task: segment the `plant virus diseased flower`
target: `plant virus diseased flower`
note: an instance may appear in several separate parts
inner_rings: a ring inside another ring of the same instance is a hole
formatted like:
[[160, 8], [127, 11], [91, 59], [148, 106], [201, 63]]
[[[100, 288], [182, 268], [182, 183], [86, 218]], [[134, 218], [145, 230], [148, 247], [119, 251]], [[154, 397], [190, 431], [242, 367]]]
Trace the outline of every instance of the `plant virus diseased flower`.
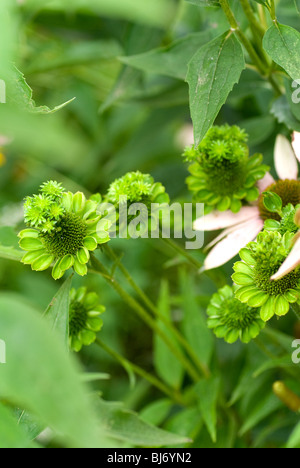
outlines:
[[109, 187], [107, 195], [107, 201], [115, 205], [116, 206], [125, 202], [129, 204], [138, 203], [142, 203], [148, 206], [152, 203], [169, 203], [169, 196], [166, 194], [165, 189], [160, 183], [155, 183], [154, 179], [148, 174], [144, 174], [138, 171], [128, 173], [121, 178], [114, 181]]
[[236, 126], [231, 126], [225, 125], [220, 127], [212, 127], [197, 148], [194, 146], [185, 150], [184, 156], [187, 161], [193, 163], [189, 168], [191, 175], [187, 180], [189, 189], [194, 193], [194, 201], [206, 203], [205, 212], [209, 213], [215, 208], [220, 211], [230, 210], [235, 213], [239, 212], [242, 206], [242, 201], [253, 202], [259, 197], [259, 191], [256, 185], [257, 181], [264, 177], [269, 167], [262, 164], [263, 156], [257, 154], [249, 159], [249, 148], [247, 144], [248, 137], [245, 132]]
[[277, 281], [272, 280], [273, 276], [284, 262], [290, 251], [293, 237], [293, 233], [286, 233], [282, 235], [277, 231], [274, 232], [264, 231], [258, 235], [257, 242], [252, 242], [245, 248], [240, 251], [240, 256], [243, 261], [235, 262], [234, 269], [235, 272], [232, 277], [233, 281], [239, 286], [236, 292], [236, 298], [252, 307], [259, 307], [262, 320], [267, 321], [271, 319], [274, 315], [282, 316], [287, 314], [291, 304], [297, 302], [300, 296], [300, 273], [299, 269], [292, 272], [283, 278]]
[[224, 229], [223, 232], [206, 248], [212, 248], [205, 260], [204, 267], [207, 270], [218, 267], [229, 261], [238, 254], [240, 249], [244, 247], [257, 236], [262, 229], [266, 220], [271, 219], [279, 221], [280, 219], [277, 213], [273, 213], [266, 209], [264, 202], [264, 197], [263, 192], [267, 191], [275, 193], [282, 198], [283, 208], [291, 204], [296, 207], [300, 202], [300, 181], [298, 181], [298, 168], [297, 161], [300, 157], [300, 145], [296, 146], [299, 152], [295, 154], [290, 142], [283, 135], [278, 135], [276, 139], [274, 157], [277, 174], [280, 179], [276, 182], [268, 172], [262, 179], [257, 182], [257, 186], [261, 194], [257, 202], [251, 206], [243, 206], [239, 213], [234, 214], [229, 209], [223, 213], [216, 210], [196, 220], [194, 226], [195, 230], [202, 231], [210, 231]]
[[47, 270], [53, 263], [52, 275], [55, 280], [61, 278], [67, 270], [73, 267], [76, 273], [82, 276], [87, 275], [87, 264], [90, 258], [90, 252], [95, 250], [99, 244], [107, 243], [110, 239], [108, 232], [110, 224], [97, 213], [98, 203], [92, 199], [87, 200], [82, 192], [75, 193], [65, 192], [62, 186], [56, 182], [51, 181], [41, 186], [40, 194], [25, 198], [24, 213], [25, 221], [29, 228], [19, 232], [20, 242], [20, 247], [27, 252], [23, 257], [22, 262], [31, 266], [33, 270], [38, 271]]
[[242, 303], [234, 297], [234, 288], [227, 286], [225, 286], [212, 296], [212, 298], [207, 310], [208, 318], [208, 327], [213, 330], [213, 331], [218, 338], [224, 338], [225, 341], [229, 343], [233, 343], [239, 339], [245, 343], [249, 343], [252, 339], [256, 338], [265, 325], [265, 324], [260, 317], [259, 310]]
[[70, 293], [69, 324], [69, 344], [71, 349], [76, 352], [79, 352], [83, 346], [88, 346], [95, 342], [97, 333], [102, 329], [103, 322], [100, 316], [105, 311], [105, 307], [99, 304], [99, 296], [93, 292], [88, 293], [86, 288], [83, 287], [77, 290], [72, 289]]

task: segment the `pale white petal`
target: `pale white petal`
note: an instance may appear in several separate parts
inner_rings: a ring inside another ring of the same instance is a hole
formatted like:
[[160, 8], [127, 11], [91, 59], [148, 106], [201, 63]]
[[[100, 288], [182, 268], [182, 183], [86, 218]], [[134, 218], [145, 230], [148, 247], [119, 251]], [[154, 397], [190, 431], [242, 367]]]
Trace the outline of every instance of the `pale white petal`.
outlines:
[[249, 222], [244, 223], [235, 230], [229, 234], [226, 238], [220, 241], [211, 251], [206, 258], [204, 265], [205, 270], [216, 268], [226, 263], [237, 255], [241, 249], [247, 245], [250, 242], [255, 239], [263, 227], [263, 221], [258, 218], [247, 221]]
[[245, 225], [247, 226], [249, 221], [249, 220], [242, 222], [236, 225], [235, 225], [223, 230], [219, 235], [208, 244], [207, 244], [203, 250], [204, 250], [204, 252], [209, 250], [215, 245], [230, 234], [230, 233], [240, 229], [241, 228]]
[[289, 255], [281, 266], [277, 273], [270, 278], [273, 280], [278, 280], [285, 276], [292, 271], [297, 267], [300, 265], [300, 239], [298, 239]]
[[257, 185], [261, 193], [265, 191], [269, 186], [275, 183], [275, 181], [271, 174], [268, 172], [262, 179], [257, 182]]
[[278, 135], [276, 140], [274, 156], [274, 159], [276, 171], [280, 179], [297, 179], [298, 175], [298, 166], [294, 151], [292, 145], [286, 137], [282, 135]]
[[294, 132], [293, 134], [293, 138], [292, 145], [296, 156], [299, 162], [300, 162], [300, 133], [298, 132]]
[[234, 213], [229, 210], [224, 212], [215, 211], [196, 220], [194, 224], [194, 230], [201, 231], [212, 231], [221, 229], [238, 224], [246, 220], [253, 218], [257, 218], [259, 214], [258, 207], [254, 206], [248, 206], [246, 207], [242, 207], [238, 213]]

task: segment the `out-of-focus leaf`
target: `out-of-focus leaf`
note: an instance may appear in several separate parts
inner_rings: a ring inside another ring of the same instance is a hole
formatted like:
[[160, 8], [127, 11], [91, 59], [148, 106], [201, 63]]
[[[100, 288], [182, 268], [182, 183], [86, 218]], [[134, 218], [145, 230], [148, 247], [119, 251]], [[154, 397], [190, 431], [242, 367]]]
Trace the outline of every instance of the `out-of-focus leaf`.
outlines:
[[[162, 339], [157, 335], [154, 336], [154, 361], [156, 372], [166, 383], [174, 388], [180, 388], [184, 373], [181, 363], [176, 359]], [[171, 320], [170, 300], [169, 287], [167, 282], [163, 281], [162, 284], [158, 308], [161, 314], [165, 316], [169, 320]], [[168, 337], [176, 343], [173, 335], [165, 324], [158, 320], [158, 323], [160, 327]]]
[[18, 427], [17, 421], [10, 410], [1, 404], [0, 405], [0, 448], [4, 449], [19, 448], [34, 448], [35, 444], [32, 444], [31, 439], [27, 436], [25, 431], [23, 431], [21, 427]]
[[196, 295], [193, 278], [187, 275], [183, 269], [180, 275], [180, 280], [183, 312], [182, 329], [185, 336], [201, 363], [208, 367], [210, 363], [215, 343], [211, 330], [208, 329], [206, 320], [203, 311], [195, 299]]
[[12, 247], [4, 246], [0, 244], [0, 257], [6, 259], [20, 262], [23, 256], [23, 252]]
[[34, 440], [42, 431], [45, 427], [38, 422], [36, 420], [33, 416], [24, 410], [18, 409], [14, 411], [17, 417], [17, 422], [18, 424], [28, 436], [30, 440]]
[[292, 79], [299, 80], [300, 76], [300, 58], [299, 54], [300, 44], [300, 33], [292, 27], [276, 23], [275, 22], [268, 30], [264, 37], [263, 44], [264, 48], [271, 58], [287, 72]]
[[59, 339], [49, 328], [47, 322], [22, 301], [2, 292], [0, 296], [0, 323], [1, 337], [6, 343], [7, 364], [0, 366], [0, 397], [17, 405], [36, 415], [44, 426], [50, 426], [65, 442], [67, 446], [86, 447], [96, 447], [105, 446], [109, 443], [100, 428], [101, 422], [96, 421], [90, 400], [85, 387], [81, 384], [77, 366], [67, 353], [64, 346]]
[[165, 398], [156, 401], [148, 405], [141, 411], [139, 415], [142, 420], [148, 423], [156, 426], [160, 426], [164, 421], [170, 412], [170, 411], [173, 406], [173, 402], [170, 400]]
[[17, 236], [12, 228], [4, 226], [0, 228], [0, 258], [2, 258], [19, 262], [22, 258], [24, 253], [18, 248]]
[[213, 124], [220, 110], [224, 104], [230, 92], [238, 81], [242, 72], [245, 67], [245, 61], [243, 51], [239, 42], [231, 31], [229, 31], [218, 37], [201, 48], [194, 56], [189, 64], [187, 79], [190, 89], [190, 107], [194, 128], [195, 144], [198, 145]]
[[67, 0], [45, 0], [42, 5], [39, 0], [27, 0], [25, 6], [28, 8], [36, 7], [41, 9], [45, 9], [65, 11], [70, 13], [76, 11], [89, 11], [105, 16], [124, 19], [135, 22], [162, 27], [166, 27], [171, 20], [175, 12], [175, 4], [170, 0], [151, 0], [151, 3], [132, 0], [89, 0], [88, 4], [85, 0], [74, 0], [70, 2]]
[[212, 32], [210, 31], [191, 34], [168, 45], [170, 46], [158, 48], [142, 54], [124, 57], [120, 57], [120, 59], [123, 63], [142, 70], [148, 72], [165, 75], [184, 80], [186, 77], [188, 64], [198, 49], [212, 38]]
[[258, 401], [254, 407], [248, 414], [240, 430], [241, 436], [251, 429], [268, 416], [282, 407], [282, 404], [275, 395], [271, 394], [268, 392], [265, 397]]
[[291, 449], [296, 448], [300, 448], [300, 422], [299, 422], [294, 429], [289, 438], [286, 445], [286, 448], [290, 448]]
[[99, 415], [108, 435], [117, 440], [126, 442], [136, 446], [149, 447], [160, 447], [188, 443], [190, 440], [186, 437], [181, 436], [162, 430], [145, 422], [135, 413], [125, 408], [122, 403], [117, 402], [115, 403], [99, 400], [96, 404], [96, 409], [99, 408]]
[[200, 381], [196, 384], [195, 389], [196, 394], [199, 408], [204, 421], [213, 442], [216, 442], [217, 438], [217, 432], [216, 428], [217, 420], [217, 402], [219, 391], [220, 385], [220, 381], [219, 377], [212, 377], [209, 379]]
[[189, 3], [191, 3], [195, 5], [203, 7], [216, 6], [220, 6], [220, 4], [218, 0], [185, 0]]
[[54, 330], [60, 335], [62, 340], [68, 350], [69, 330], [69, 317], [70, 295], [70, 291], [72, 280], [73, 275], [71, 275], [64, 283], [59, 290], [44, 313], [44, 317], [48, 320], [50, 327]]

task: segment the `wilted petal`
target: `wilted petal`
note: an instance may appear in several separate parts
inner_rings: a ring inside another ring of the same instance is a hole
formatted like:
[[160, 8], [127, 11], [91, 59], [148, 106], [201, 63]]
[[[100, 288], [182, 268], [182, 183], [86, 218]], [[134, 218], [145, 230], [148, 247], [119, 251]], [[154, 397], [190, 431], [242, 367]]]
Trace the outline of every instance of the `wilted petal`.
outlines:
[[292, 145], [296, 156], [299, 162], [300, 162], [300, 133], [298, 132], [294, 132], [293, 134], [293, 138]]
[[274, 183], [275, 183], [275, 181], [271, 174], [268, 171], [264, 177], [257, 182], [257, 185], [261, 193], [265, 191], [268, 187]]
[[278, 135], [276, 140], [274, 157], [275, 167], [278, 175], [280, 179], [297, 179], [298, 175], [298, 166], [294, 151], [292, 146], [289, 141], [286, 137], [282, 135]]
[[240, 250], [244, 247], [250, 242], [255, 239], [263, 227], [263, 222], [260, 218], [256, 218], [248, 221], [237, 227], [237, 229], [230, 233], [226, 238], [221, 241], [214, 247], [206, 258], [204, 265], [205, 270], [216, 268], [226, 263], [238, 254]]
[[285, 276], [292, 271], [297, 267], [300, 265], [300, 239], [298, 239], [289, 255], [281, 266], [277, 273], [270, 278], [273, 280], [278, 280]]
[[196, 220], [194, 224], [194, 230], [201, 231], [212, 231], [221, 229], [236, 225], [246, 220], [253, 218], [257, 218], [259, 214], [258, 208], [255, 206], [248, 206], [246, 207], [242, 207], [238, 213], [234, 213], [229, 210], [224, 212], [215, 211]]

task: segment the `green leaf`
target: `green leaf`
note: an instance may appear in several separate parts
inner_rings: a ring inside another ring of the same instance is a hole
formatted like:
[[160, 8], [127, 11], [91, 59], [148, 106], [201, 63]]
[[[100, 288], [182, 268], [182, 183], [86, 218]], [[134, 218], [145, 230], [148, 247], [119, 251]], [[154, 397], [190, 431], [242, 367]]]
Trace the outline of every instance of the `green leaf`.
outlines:
[[145, 53], [126, 57], [120, 57], [120, 61], [135, 68], [148, 72], [165, 75], [185, 80], [189, 62], [200, 47], [210, 40], [212, 37], [212, 32], [208, 31], [188, 35], [182, 39], [177, 40], [168, 46], [155, 49]]
[[300, 0], [294, 0], [296, 8], [298, 13], [300, 14]]
[[292, 112], [288, 101], [286, 96], [282, 96], [275, 100], [273, 104], [271, 109], [271, 113], [277, 118], [278, 122], [286, 125], [288, 129], [293, 130], [300, 132], [300, 122], [296, 118]]
[[10, 410], [0, 403], [0, 448], [4, 449], [17, 448], [34, 448], [35, 444], [32, 444], [31, 440], [22, 429], [18, 425], [17, 421], [13, 414]]
[[0, 366], [0, 398], [13, 403], [31, 413], [35, 414], [41, 424], [51, 427], [59, 436], [68, 447], [96, 447], [107, 446], [108, 442], [101, 429], [101, 423], [96, 420], [93, 412], [93, 408], [85, 387], [80, 380], [79, 370], [74, 360], [68, 354], [60, 340], [49, 327], [46, 321], [21, 299], [19, 299], [3, 292], [0, 296], [0, 323], [1, 337], [6, 343], [7, 364]]
[[[180, 388], [184, 373], [181, 363], [176, 359], [162, 339], [157, 335], [154, 336], [154, 364], [157, 373], [162, 380], [174, 388]], [[160, 313], [170, 320], [171, 318], [170, 301], [169, 286], [167, 282], [163, 280], [161, 287], [161, 291], [158, 306]], [[174, 336], [169, 330], [167, 326], [158, 320], [158, 323], [160, 327], [169, 338], [175, 342]]]
[[20, 250], [16, 249], [12, 247], [4, 246], [0, 244], [0, 257], [6, 259], [20, 262], [24, 254], [25, 253]]
[[213, 442], [216, 442], [217, 438], [216, 426], [217, 422], [217, 402], [220, 384], [220, 380], [219, 377], [212, 377], [206, 380], [202, 380], [195, 386], [195, 390], [197, 397], [199, 409], [200, 409], [203, 419], [211, 437]]
[[68, 350], [69, 330], [69, 317], [70, 295], [70, 291], [73, 275], [71, 275], [64, 283], [59, 290], [47, 308], [44, 313], [44, 317], [48, 320], [50, 327], [54, 330], [60, 335], [62, 340]]
[[271, 414], [278, 410], [282, 407], [282, 404], [274, 394], [268, 394], [259, 401], [258, 401], [256, 406], [254, 406], [248, 414], [240, 430], [240, 435], [244, 435], [248, 431], [258, 424], [261, 421]]
[[183, 308], [183, 313], [182, 328], [184, 335], [188, 341], [201, 363], [208, 367], [212, 357], [215, 341], [212, 332], [208, 329], [206, 319], [203, 312], [196, 299], [195, 285], [192, 276], [188, 276], [183, 269], [180, 273], [180, 283]]
[[24, 76], [15, 66], [10, 74], [8, 82], [8, 95], [7, 99], [8, 103], [14, 103], [24, 109], [30, 112], [40, 114], [51, 114], [56, 112], [60, 110], [67, 105], [72, 102], [75, 98], [72, 99], [52, 109], [46, 106], [42, 106], [38, 107], [33, 99], [33, 92], [29, 85], [28, 85]]
[[221, 108], [225, 103], [230, 92], [233, 88], [234, 84], [238, 82], [241, 74], [245, 66], [245, 61], [243, 51], [239, 42], [231, 31], [225, 33], [202, 47], [195, 55], [190, 62], [187, 76], [187, 80], [190, 90], [190, 106], [191, 114], [194, 126], [195, 144], [198, 145], [213, 124]]
[[299, 80], [300, 76], [300, 57], [299, 53], [300, 47], [300, 33], [292, 27], [276, 23], [269, 28], [264, 37], [263, 44], [264, 48], [271, 58], [287, 72], [292, 79]]
[[121, 402], [108, 402], [100, 399], [96, 404], [96, 411], [98, 409], [101, 420], [106, 430], [107, 435], [117, 440], [126, 442], [136, 446], [147, 447], [160, 447], [187, 443], [191, 441], [187, 438], [182, 436], [176, 435], [158, 428], [145, 422], [135, 413], [125, 408]]
[[18, 248], [18, 239], [15, 232], [11, 227], [4, 226], [0, 228], [0, 258], [16, 261], [20, 262], [24, 254], [25, 253]]
[[160, 426], [165, 420], [169, 414], [173, 406], [173, 402], [166, 398], [157, 400], [143, 408], [139, 415], [141, 419], [147, 423], [157, 426]]
[[287, 448], [291, 449], [296, 448], [300, 448], [300, 422], [299, 422], [294, 429], [291, 434], [287, 442], [286, 447]]

